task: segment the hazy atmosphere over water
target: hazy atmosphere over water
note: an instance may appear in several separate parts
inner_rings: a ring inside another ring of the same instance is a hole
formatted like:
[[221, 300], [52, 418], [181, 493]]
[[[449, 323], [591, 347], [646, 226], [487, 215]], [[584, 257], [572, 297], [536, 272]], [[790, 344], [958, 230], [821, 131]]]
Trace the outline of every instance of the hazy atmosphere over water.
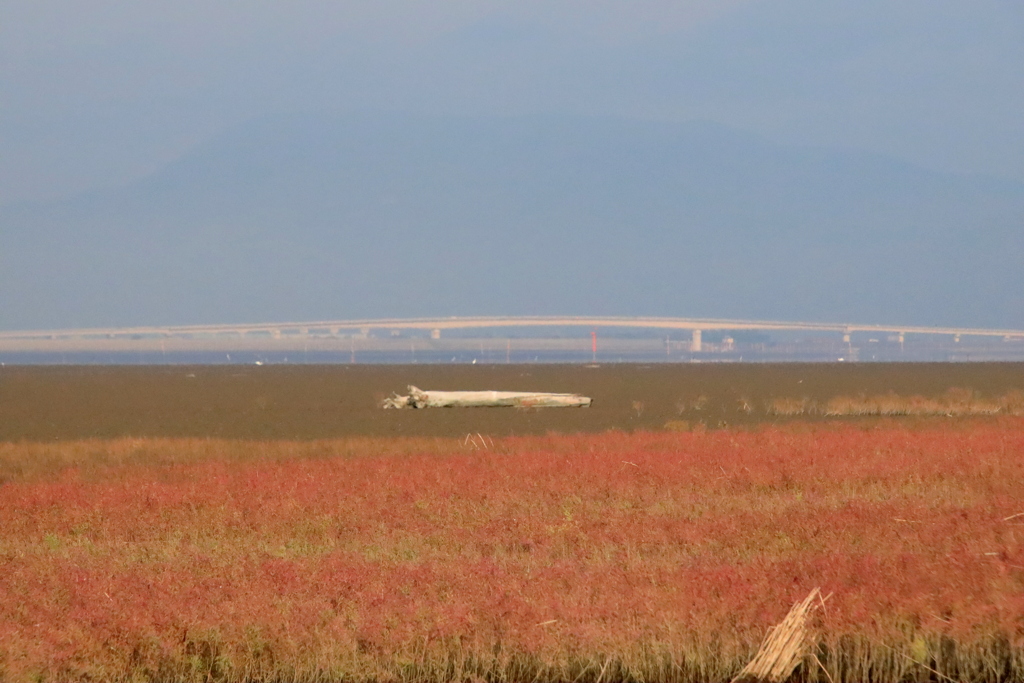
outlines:
[[0, 0], [0, 329], [476, 314], [604, 314], [766, 318], [1023, 328], [1024, 318], [1024, 4], [1013, 0], [944, 1], [470, 2], [93, 2]]

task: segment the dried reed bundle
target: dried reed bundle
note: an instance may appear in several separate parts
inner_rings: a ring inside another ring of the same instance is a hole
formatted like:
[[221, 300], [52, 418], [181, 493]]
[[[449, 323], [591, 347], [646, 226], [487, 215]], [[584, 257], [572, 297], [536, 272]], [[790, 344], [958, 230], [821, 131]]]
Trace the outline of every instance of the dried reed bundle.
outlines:
[[732, 681], [769, 681], [773, 683], [783, 683], [807, 655], [813, 643], [807, 623], [809, 617], [823, 602], [819, 589], [815, 587], [805, 599], [794, 604], [787, 616], [782, 622], [770, 630], [756, 655]]

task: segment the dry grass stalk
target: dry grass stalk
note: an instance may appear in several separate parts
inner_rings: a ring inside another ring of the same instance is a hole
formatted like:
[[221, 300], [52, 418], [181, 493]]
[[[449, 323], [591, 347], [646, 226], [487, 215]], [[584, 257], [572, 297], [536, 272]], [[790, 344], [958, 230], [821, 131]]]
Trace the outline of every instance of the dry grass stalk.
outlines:
[[766, 413], [770, 415], [787, 416], [791, 417], [801, 415], [814, 414], [818, 408], [812, 399], [806, 398], [798, 399], [796, 398], [779, 397], [770, 399], [766, 403]]
[[952, 388], [940, 396], [930, 398], [918, 395], [906, 396], [894, 393], [866, 396], [835, 396], [820, 404], [808, 398], [796, 398], [778, 397], [767, 400], [765, 404], [765, 414], [788, 417], [807, 415], [819, 415], [827, 417], [910, 416], [943, 416], [956, 417], [1010, 415], [1017, 416], [1024, 415], [1024, 392], [1015, 390], [995, 398], [985, 398], [968, 389]]
[[805, 599], [794, 604], [784, 620], [770, 630], [756, 655], [732, 681], [769, 681], [773, 683], [780, 683], [788, 678], [809, 652], [812, 641], [807, 623], [809, 617], [823, 602], [819, 589], [815, 587]]

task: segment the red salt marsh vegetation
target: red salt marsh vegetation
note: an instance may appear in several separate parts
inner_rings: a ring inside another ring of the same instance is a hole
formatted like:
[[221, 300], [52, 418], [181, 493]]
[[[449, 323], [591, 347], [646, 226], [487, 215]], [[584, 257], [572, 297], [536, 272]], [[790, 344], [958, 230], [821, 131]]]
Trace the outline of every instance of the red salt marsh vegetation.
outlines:
[[1004, 417], [905, 425], [799, 424], [743, 430], [459, 439], [375, 439], [298, 442], [261, 442], [167, 439], [0, 445], [0, 680], [377, 681], [729, 681], [754, 654], [769, 627], [816, 586], [831, 596], [812, 624], [816, 647], [794, 675], [814, 681], [1022, 680], [1024, 669], [1024, 419]]

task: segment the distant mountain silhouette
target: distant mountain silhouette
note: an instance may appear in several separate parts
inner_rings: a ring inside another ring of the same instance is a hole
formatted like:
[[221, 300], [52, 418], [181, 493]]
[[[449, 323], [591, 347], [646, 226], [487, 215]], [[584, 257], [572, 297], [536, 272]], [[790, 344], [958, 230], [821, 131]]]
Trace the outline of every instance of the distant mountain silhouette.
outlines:
[[299, 115], [257, 121], [209, 142], [178, 162], [128, 187], [61, 202], [0, 207], [0, 327], [8, 329], [123, 324], [159, 324], [426, 315], [501, 314], [634, 314], [1024, 327], [1024, 186], [1006, 180], [935, 173], [883, 157], [844, 151], [779, 146], [747, 134], [706, 123], [671, 124], [552, 116], [504, 119], [365, 115]]

